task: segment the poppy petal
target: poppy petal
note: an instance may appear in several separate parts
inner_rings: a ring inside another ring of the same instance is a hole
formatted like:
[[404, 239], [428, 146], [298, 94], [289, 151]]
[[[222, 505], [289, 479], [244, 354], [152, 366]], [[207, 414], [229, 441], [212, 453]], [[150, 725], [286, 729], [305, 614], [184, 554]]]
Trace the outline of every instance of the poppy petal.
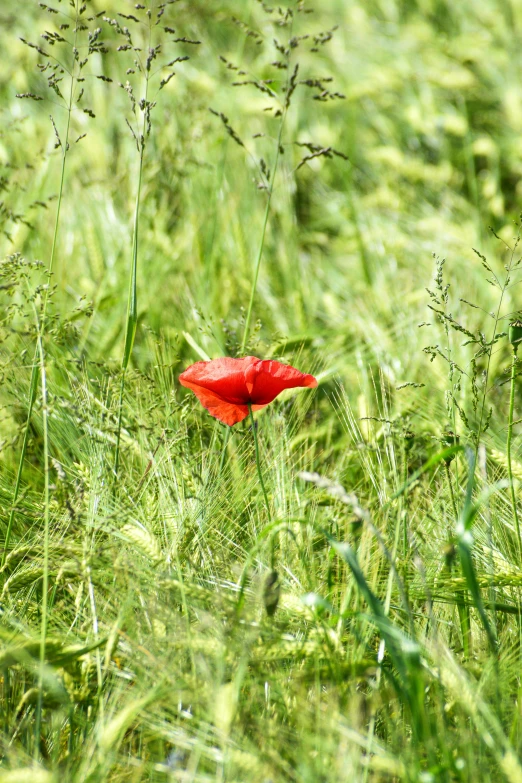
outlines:
[[317, 380], [313, 375], [302, 373], [292, 366], [281, 364], [280, 362], [268, 360], [258, 361], [258, 363], [255, 367], [255, 377], [251, 394], [252, 403], [265, 405], [271, 402], [279, 394], [286, 389], [300, 387], [316, 388], [317, 384]]
[[180, 382], [184, 385], [191, 383], [214, 392], [227, 402], [238, 405], [246, 405], [250, 399], [250, 393], [247, 387], [245, 372], [261, 360], [249, 356], [239, 359], [225, 357], [206, 362], [197, 362], [180, 375]]
[[249, 412], [247, 405], [240, 405], [228, 402], [212, 391], [192, 383], [184, 379], [182, 384], [193, 391], [202, 405], [205, 407], [212, 416], [228, 426], [232, 426], [246, 418]]
[[179, 376], [180, 383], [194, 392], [202, 404], [212, 416], [231, 426], [245, 419], [248, 414], [248, 405], [251, 404], [254, 411], [265, 407], [285, 389], [300, 387], [314, 388], [318, 384], [313, 375], [302, 373], [295, 368], [276, 361], [258, 359], [252, 355], [239, 359], [225, 357], [193, 364]]

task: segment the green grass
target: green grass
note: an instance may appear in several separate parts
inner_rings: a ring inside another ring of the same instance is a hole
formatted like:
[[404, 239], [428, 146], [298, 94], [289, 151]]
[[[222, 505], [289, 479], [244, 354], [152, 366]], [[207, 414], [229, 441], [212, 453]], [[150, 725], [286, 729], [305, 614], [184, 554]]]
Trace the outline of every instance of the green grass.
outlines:
[[[509, 427], [512, 350], [505, 331], [520, 306], [519, 235], [522, 117], [520, 89], [522, 5], [514, 0], [323, 0], [288, 24], [255, 1], [178, 2], [151, 31], [144, 10], [125, 0], [50, 3], [59, 15], [31, 2], [2, 1], [0, 18], [0, 447], [0, 783], [112, 782], [329, 783], [522, 782], [522, 576], [514, 501], [520, 503], [522, 402], [518, 365], [514, 364], [513, 429]], [[320, 388], [286, 393], [256, 416], [262, 487], [249, 418], [227, 433], [176, 380], [182, 369], [203, 358], [244, 353], [279, 359], [318, 376]], [[164, 44], [150, 72], [165, 60], [191, 56], [171, 67], [177, 74], [157, 93], [162, 73], [150, 77], [151, 130], [141, 154], [126, 121], [138, 132], [146, 118], [117, 84], [128, 80], [139, 102], [146, 85], [124, 45], [127, 24], [144, 59], [150, 45]], [[58, 58], [68, 68], [56, 84], [71, 115], [38, 66], [47, 61], [20, 37]], [[319, 88], [290, 84], [296, 60], [300, 79], [317, 79], [344, 99], [313, 101]], [[281, 115], [265, 111], [276, 99], [251, 85], [234, 87], [231, 82], [264, 78], [283, 100]], [[286, 55], [272, 41], [333, 30], [332, 40], [305, 38]], [[276, 613], [266, 584], [275, 566], [281, 589]], [[40, 36], [55, 31], [68, 40], [53, 44]], [[144, 25], [116, 14], [138, 14]], [[71, 52], [76, 25], [78, 60]]]

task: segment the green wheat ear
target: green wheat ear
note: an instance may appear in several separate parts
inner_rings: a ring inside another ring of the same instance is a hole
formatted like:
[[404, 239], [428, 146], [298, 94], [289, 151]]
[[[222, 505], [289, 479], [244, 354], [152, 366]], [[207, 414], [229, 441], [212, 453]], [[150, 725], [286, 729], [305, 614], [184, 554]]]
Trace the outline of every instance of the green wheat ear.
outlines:
[[263, 600], [266, 612], [269, 617], [272, 617], [276, 612], [279, 602], [281, 590], [281, 585], [277, 571], [271, 569], [268, 573], [264, 581], [263, 588]]

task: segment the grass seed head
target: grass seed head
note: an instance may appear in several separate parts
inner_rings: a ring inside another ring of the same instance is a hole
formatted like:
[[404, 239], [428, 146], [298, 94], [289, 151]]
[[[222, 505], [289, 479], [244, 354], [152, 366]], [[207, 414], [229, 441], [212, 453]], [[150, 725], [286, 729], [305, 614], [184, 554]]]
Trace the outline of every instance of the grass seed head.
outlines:
[[[444, 448], [449, 448], [454, 447], [459, 445], [460, 440], [459, 436], [454, 433], [453, 430], [450, 429], [441, 434], [441, 442]], [[447, 466], [453, 461], [455, 454], [447, 456], [444, 461]]]

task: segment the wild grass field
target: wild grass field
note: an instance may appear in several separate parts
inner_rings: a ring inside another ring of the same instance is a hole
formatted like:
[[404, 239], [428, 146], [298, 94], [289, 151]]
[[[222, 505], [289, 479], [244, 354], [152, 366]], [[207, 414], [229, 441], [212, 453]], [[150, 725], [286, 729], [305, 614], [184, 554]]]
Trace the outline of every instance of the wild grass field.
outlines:
[[[522, 242], [522, 2], [518, 0], [147, 0], [1, 0], [0, 22], [0, 783], [282, 783], [522, 783], [522, 507], [522, 398], [518, 352]], [[318, 378], [317, 389], [292, 389], [232, 428], [218, 422], [178, 380], [194, 362], [249, 355], [291, 365]]]

